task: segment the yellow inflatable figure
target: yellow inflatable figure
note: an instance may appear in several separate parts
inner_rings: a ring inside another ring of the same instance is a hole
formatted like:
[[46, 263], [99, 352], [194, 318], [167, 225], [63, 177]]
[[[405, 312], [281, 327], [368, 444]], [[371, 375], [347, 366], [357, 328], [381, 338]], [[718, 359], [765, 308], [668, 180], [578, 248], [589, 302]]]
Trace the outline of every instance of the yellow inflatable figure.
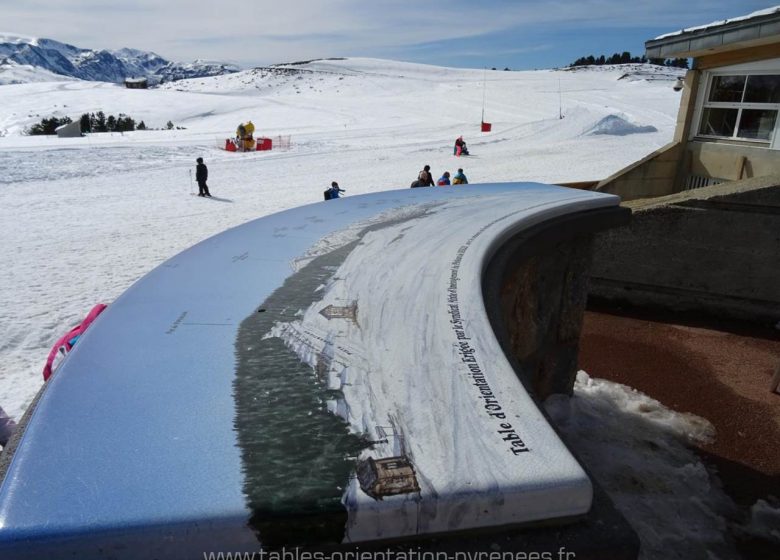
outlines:
[[255, 129], [254, 124], [249, 120], [246, 124], [240, 124], [237, 129], [236, 134], [238, 141], [237, 143], [242, 151], [250, 151], [255, 149], [255, 142], [253, 135]]

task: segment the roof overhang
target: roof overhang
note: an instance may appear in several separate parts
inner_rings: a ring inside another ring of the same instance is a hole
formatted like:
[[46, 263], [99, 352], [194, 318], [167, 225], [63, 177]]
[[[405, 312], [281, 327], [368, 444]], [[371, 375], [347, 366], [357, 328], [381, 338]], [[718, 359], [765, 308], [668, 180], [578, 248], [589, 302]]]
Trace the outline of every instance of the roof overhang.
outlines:
[[775, 43], [780, 43], [780, 11], [769, 14], [735, 21], [730, 21], [720, 24], [663, 36], [649, 41], [645, 42], [646, 54], [647, 58], [693, 58], [708, 55]]

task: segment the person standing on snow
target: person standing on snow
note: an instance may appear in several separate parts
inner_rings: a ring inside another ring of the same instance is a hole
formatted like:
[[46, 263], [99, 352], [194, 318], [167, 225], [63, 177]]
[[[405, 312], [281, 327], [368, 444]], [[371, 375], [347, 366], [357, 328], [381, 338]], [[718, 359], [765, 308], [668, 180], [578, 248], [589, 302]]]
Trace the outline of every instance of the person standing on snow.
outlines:
[[447, 171], [445, 171], [442, 177], [437, 181], [437, 185], [440, 186], [448, 186], [451, 184], [450, 181], [450, 173]]
[[196, 169], [196, 180], [198, 184], [199, 190], [198, 196], [205, 197], [209, 197], [213, 196], [210, 193], [206, 182], [208, 177], [208, 170], [207, 166], [203, 162], [203, 158], [199, 156], [196, 160], [197, 164]]
[[455, 185], [464, 184], [468, 184], [468, 181], [464, 173], [462, 168], [459, 168], [457, 172], [453, 177], [452, 184]]

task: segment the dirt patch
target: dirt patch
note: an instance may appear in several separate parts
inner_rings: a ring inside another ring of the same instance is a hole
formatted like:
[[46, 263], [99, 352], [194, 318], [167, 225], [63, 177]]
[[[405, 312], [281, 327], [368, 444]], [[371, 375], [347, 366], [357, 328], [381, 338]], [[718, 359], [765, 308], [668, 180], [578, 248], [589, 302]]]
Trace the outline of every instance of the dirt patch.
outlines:
[[[780, 495], [780, 395], [769, 391], [774, 370], [780, 362], [780, 332], [731, 324], [681, 323], [668, 316], [633, 311], [622, 314], [591, 310], [585, 313], [578, 365], [591, 375], [628, 385], [652, 397], [676, 411], [693, 413], [709, 420], [716, 428], [716, 438], [712, 443], [699, 445], [698, 452], [704, 462], [718, 475], [724, 490], [741, 508], [744, 516], [757, 499]], [[774, 554], [774, 543], [744, 535], [737, 531], [731, 535], [744, 558], [762, 558]]]
[[771, 495], [780, 496], [780, 395], [768, 392], [774, 369], [780, 361], [780, 333], [768, 331], [732, 332], [588, 310], [585, 316], [581, 342], [579, 366], [591, 375], [626, 384], [653, 397], [676, 411], [693, 413], [707, 419], [716, 427], [717, 435], [714, 442], [700, 447], [702, 457], [716, 468], [727, 492], [739, 505], [752, 505], [757, 499]]

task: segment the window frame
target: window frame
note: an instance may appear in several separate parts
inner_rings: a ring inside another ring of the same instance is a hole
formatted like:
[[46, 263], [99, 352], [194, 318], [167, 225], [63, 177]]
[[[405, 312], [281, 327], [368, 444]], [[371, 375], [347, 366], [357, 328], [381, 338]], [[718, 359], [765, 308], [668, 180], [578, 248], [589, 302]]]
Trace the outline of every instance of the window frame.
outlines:
[[[704, 87], [700, 88], [696, 106], [694, 126], [692, 128], [690, 138], [711, 141], [718, 141], [774, 149], [780, 149], [780, 103], [715, 102], [709, 101], [710, 93], [716, 77], [729, 76], [745, 76], [742, 96], [744, 97], [749, 77], [756, 75], [780, 75], [780, 66], [775, 68], [757, 67], [752, 68], [747, 65], [740, 65], [730, 68], [725, 68], [714, 71], [706, 71], [703, 82]], [[772, 132], [769, 139], [746, 138], [738, 136], [743, 110], [774, 110], [777, 114]], [[720, 109], [737, 109], [737, 115], [733, 135], [727, 136], [709, 135], [700, 133], [705, 110], [709, 108]]]

